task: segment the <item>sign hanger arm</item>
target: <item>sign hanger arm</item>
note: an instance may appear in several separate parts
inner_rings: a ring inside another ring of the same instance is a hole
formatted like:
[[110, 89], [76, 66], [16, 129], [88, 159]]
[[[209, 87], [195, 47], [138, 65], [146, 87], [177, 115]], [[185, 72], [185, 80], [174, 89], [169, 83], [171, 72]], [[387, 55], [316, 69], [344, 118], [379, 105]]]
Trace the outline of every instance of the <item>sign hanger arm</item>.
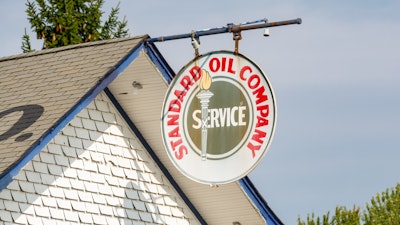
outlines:
[[180, 39], [187, 38], [191, 38], [194, 32], [196, 37], [211, 35], [217, 34], [228, 33], [238, 32], [246, 30], [259, 29], [263, 28], [280, 26], [296, 24], [301, 24], [302, 22], [301, 17], [296, 19], [283, 21], [271, 22], [267, 22], [267, 20], [260, 20], [253, 22], [245, 23], [236, 25], [234, 24], [229, 24], [223, 27], [206, 29], [203, 30], [193, 31], [190, 33], [174, 35], [166, 36], [162, 36], [154, 38], [150, 38], [146, 41], [151, 42], [160, 42]]

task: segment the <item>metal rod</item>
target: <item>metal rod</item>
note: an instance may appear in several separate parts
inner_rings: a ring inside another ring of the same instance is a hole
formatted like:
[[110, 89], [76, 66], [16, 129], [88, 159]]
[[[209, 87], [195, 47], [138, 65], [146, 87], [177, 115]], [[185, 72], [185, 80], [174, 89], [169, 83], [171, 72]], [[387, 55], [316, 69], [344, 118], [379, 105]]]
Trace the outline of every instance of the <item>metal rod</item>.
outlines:
[[257, 29], [271, 27], [288, 25], [297, 24], [301, 24], [302, 22], [301, 18], [297, 18], [297, 19], [282, 21], [272, 22], [268, 22], [260, 23], [263, 21], [256, 21], [257, 24], [249, 23], [245, 23], [237, 25], [233, 24], [229, 24], [226, 26], [218, 28], [214, 28], [195, 31], [194, 31], [190, 33], [174, 35], [166, 36], [162, 36], [148, 39], [149, 42], [161, 42], [165, 41], [181, 39], [186, 38], [191, 38], [194, 32], [195, 36], [197, 37], [217, 34], [226, 33], [241, 32], [239, 31]]

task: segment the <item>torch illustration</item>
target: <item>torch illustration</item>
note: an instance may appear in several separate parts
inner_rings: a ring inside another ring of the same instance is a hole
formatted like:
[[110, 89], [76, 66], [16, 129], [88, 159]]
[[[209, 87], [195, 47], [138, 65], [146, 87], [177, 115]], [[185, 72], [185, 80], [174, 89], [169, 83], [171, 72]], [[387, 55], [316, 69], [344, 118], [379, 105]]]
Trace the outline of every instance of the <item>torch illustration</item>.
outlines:
[[208, 109], [210, 98], [214, 95], [211, 91], [207, 90], [210, 88], [212, 82], [211, 77], [207, 71], [203, 69], [202, 68], [202, 73], [200, 81], [200, 92], [195, 96], [199, 99], [201, 107], [202, 126], [201, 137], [201, 157], [204, 162], [207, 158], [207, 136], [208, 116]]

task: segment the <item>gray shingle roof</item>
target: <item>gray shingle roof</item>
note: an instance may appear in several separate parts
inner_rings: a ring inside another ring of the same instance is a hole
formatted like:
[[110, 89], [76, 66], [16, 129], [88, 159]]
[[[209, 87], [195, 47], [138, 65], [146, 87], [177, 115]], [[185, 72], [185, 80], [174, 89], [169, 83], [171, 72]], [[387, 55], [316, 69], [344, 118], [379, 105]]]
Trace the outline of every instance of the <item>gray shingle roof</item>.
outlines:
[[94, 87], [133, 49], [149, 36], [147, 36], [109, 40], [64, 47], [0, 58], [0, 176], [15, 163], [52, 127]]

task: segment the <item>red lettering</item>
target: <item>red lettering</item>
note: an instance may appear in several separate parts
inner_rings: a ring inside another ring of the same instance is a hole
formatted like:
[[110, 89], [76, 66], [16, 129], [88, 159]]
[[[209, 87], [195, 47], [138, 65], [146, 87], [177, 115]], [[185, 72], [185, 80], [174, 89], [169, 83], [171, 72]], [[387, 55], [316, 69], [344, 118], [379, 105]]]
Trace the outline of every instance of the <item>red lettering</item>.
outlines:
[[223, 57], [222, 60], [222, 69], [220, 70], [225, 71], [226, 61], [226, 57]]
[[252, 141], [253, 140], [261, 144], [263, 144], [264, 140], [261, 139], [266, 137], [266, 132], [256, 129], [255, 129], [254, 133], [252, 137]]
[[244, 77], [244, 73], [247, 71], [249, 71], [250, 74], [252, 71], [251, 67], [249, 66], [245, 66], [241, 69], [240, 74], [240, 78], [244, 81], [245, 81], [248, 79]]
[[[186, 91], [182, 91], [176, 90], [175, 89], [174, 94], [180, 102], [183, 102], [183, 99], [187, 92]], [[180, 109], [180, 103], [176, 100], [171, 100], [179, 103], [179, 111]]]
[[175, 126], [177, 127], [175, 128], [168, 133], [169, 137], [180, 137], [179, 130], [179, 126]]
[[178, 125], [179, 114], [174, 114], [176, 115], [168, 115], [169, 120], [167, 121], [167, 125], [170, 126], [174, 125]]
[[261, 145], [256, 146], [254, 145], [250, 142], [249, 142], [247, 146], [251, 151], [252, 155], [252, 159], [253, 158], [256, 156], [256, 152], [254, 152], [260, 150]]
[[193, 80], [187, 75], [186, 75], [180, 80], [180, 84], [187, 90], [189, 90], [191, 85], [193, 85]]
[[269, 121], [266, 119], [262, 117], [258, 116], [257, 115], [257, 120], [256, 127], [259, 127], [268, 125]]
[[262, 86], [261, 87], [254, 91], [253, 90], [253, 95], [256, 95], [257, 101], [256, 99], [256, 104], [259, 104], [267, 100], [268, 100], [268, 96], [264, 94], [265, 90], [265, 88], [266, 87]]
[[[261, 81], [259, 76], [255, 74], [251, 75], [248, 81], [248, 84], [249, 88], [254, 89], [259, 86]], [[253, 82], [254, 80], [255, 82], [255, 83]]]
[[229, 58], [228, 72], [232, 74], [235, 74], [236, 73], [235, 69], [234, 71], [232, 67], [233, 67], [233, 58]]
[[269, 105], [264, 105], [262, 106], [257, 106], [257, 111], [259, 111], [260, 115], [265, 118], [268, 117], [269, 113]]
[[189, 72], [194, 80], [195, 82], [199, 80], [201, 77], [201, 68], [197, 66], [193, 66], [190, 70]]
[[219, 70], [220, 66], [220, 60], [219, 62], [218, 58], [215, 57], [213, 58], [209, 61], [209, 67], [212, 72], [217, 72]]
[[188, 154], [188, 150], [186, 146], [185, 145], [181, 145], [181, 147], [180, 145], [178, 151], [173, 152], [175, 153], [175, 157], [179, 160], [180, 160], [185, 156], [183, 155], [187, 155]]
[[175, 100], [171, 100], [170, 102], [168, 111], [173, 112], [180, 112], [181, 106], [180, 102], [178, 100], [174, 99]]
[[179, 141], [171, 141], [170, 143], [173, 150], [174, 152], [175, 150], [175, 148], [181, 144], [182, 144], [182, 139], [177, 140]]

